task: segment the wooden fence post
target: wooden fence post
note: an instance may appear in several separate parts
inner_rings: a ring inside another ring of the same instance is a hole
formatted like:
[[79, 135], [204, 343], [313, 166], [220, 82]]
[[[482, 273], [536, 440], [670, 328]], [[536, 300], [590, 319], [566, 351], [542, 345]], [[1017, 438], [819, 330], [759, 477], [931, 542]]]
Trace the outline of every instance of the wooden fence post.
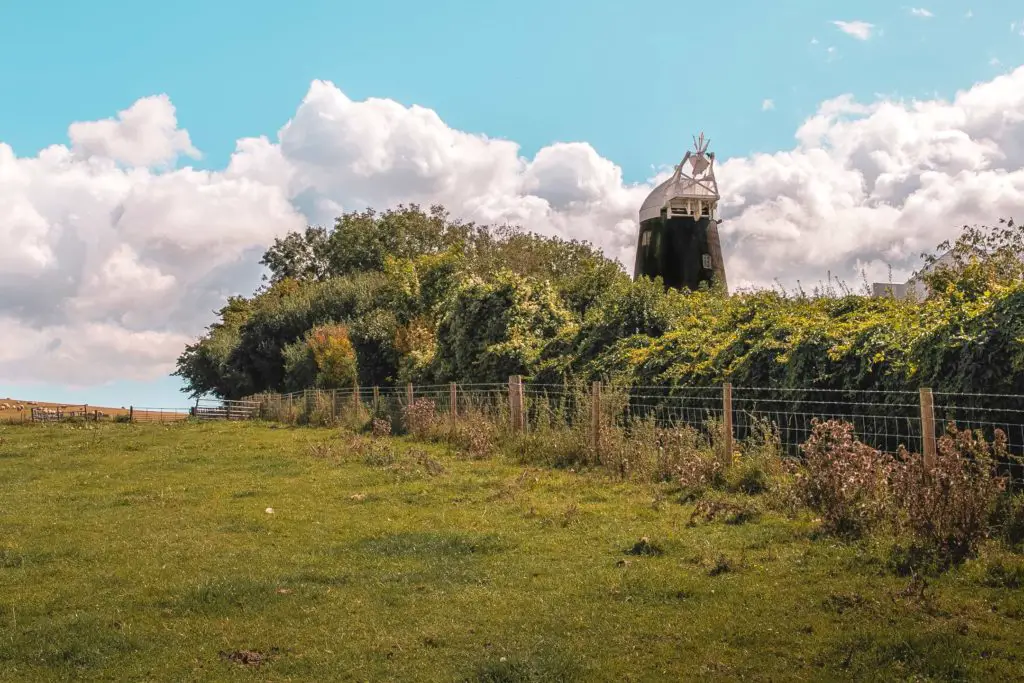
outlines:
[[412, 382], [407, 383], [406, 390], [406, 399], [407, 407], [411, 407], [414, 400], [414, 388]]
[[515, 381], [515, 375], [509, 376], [508, 385], [508, 401], [510, 426], [514, 432], [517, 424], [516, 414]]
[[449, 440], [450, 442], [454, 441], [457, 429], [457, 418], [458, 414], [457, 401], [457, 385], [454, 381], [449, 384], [449, 398], [450, 404], [449, 408], [450, 420], [450, 429]]
[[733, 443], [734, 435], [733, 420], [732, 397], [732, 384], [727, 382], [723, 384], [723, 420], [725, 463], [731, 463], [733, 456]]
[[134, 410], [133, 406], [130, 406], [129, 411], [129, 421], [130, 423], [134, 421]]
[[527, 409], [525, 399], [525, 387], [522, 376], [517, 376], [517, 392], [519, 408], [520, 429], [525, 432], [527, 429]]
[[373, 387], [373, 409], [375, 416], [379, 411], [379, 403], [380, 397], [379, 390], [379, 386], [375, 385]]
[[360, 387], [357, 380], [353, 387], [353, 406], [355, 410], [357, 415], [361, 405], [360, 394]]
[[510, 420], [513, 431], [523, 431], [525, 427], [525, 416], [523, 396], [523, 385], [521, 376], [514, 375], [509, 377], [509, 398]]
[[936, 458], [936, 434], [932, 388], [920, 388], [921, 429], [922, 433], [922, 454], [926, 473], [933, 468]]
[[600, 455], [601, 441], [600, 437], [601, 427], [601, 381], [593, 381], [592, 386], [591, 409], [591, 439], [594, 451], [596, 455]]

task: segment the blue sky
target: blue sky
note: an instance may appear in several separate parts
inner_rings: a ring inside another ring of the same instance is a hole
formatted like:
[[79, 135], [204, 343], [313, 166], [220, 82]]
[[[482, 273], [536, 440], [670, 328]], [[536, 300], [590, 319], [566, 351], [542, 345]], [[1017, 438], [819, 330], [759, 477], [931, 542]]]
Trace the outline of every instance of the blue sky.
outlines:
[[[179, 122], [204, 155], [198, 167], [222, 168], [239, 137], [271, 135], [291, 117], [313, 79], [331, 80], [351, 98], [384, 97], [432, 108], [453, 128], [517, 141], [526, 156], [555, 141], [586, 141], [623, 168], [626, 181], [645, 180], [654, 166], [675, 162], [695, 131], [705, 129], [724, 158], [790, 148], [796, 128], [824, 100], [847, 92], [866, 102], [880, 95], [904, 98], [947, 96], [1024, 62], [1024, 38], [1009, 25], [1024, 18], [1024, 10], [1004, 1], [922, 2], [934, 17], [914, 16], [910, 6], [887, 1], [751, 0], [712, 3], [521, 0], [516, 3], [436, 2], [271, 2], [267, 0], [158, 3], [0, 0], [0, 140], [28, 157], [47, 145], [66, 142], [69, 122], [107, 118], [144, 96], [167, 92], [176, 107]], [[173, 379], [74, 390], [52, 385], [31, 389], [35, 398], [121, 405], [131, 403], [172, 407], [186, 403]], [[874, 23], [871, 39], [860, 40], [839, 30], [833, 20]], [[0, 378], [0, 397], [27, 391]]]
[[[239, 136], [272, 134], [289, 118], [313, 78], [332, 80], [354, 99], [377, 96], [434, 108], [454, 128], [517, 140], [528, 154], [554, 140], [585, 140], [622, 166], [628, 179], [644, 179], [652, 164], [669, 163], [694, 130], [705, 127], [723, 157], [788, 146], [796, 126], [823, 100], [846, 92], [867, 100], [879, 93], [909, 97], [946, 96], [994, 73], [991, 57], [1013, 65], [1024, 59], [1024, 40], [1009, 30], [1009, 23], [1024, 16], [1005, 2], [929, 2], [930, 20], [912, 16], [910, 7], [887, 1], [825, 2], [818, 0], [741, 1], [716, 3], [525, 0], [512, 4], [442, 1], [353, 3], [310, 0], [299, 3], [186, 0], [159, 4], [116, 1], [7, 2], [0, 4], [0, 90], [6, 94], [0, 112], [0, 137], [23, 155], [65, 138], [69, 121], [105, 118], [142, 96], [167, 92], [175, 103], [180, 122], [206, 157], [200, 164], [221, 166]], [[838, 31], [832, 20], [864, 20], [882, 28], [883, 34], [861, 42]], [[771, 114], [760, 109], [765, 98], [776, 103]]]

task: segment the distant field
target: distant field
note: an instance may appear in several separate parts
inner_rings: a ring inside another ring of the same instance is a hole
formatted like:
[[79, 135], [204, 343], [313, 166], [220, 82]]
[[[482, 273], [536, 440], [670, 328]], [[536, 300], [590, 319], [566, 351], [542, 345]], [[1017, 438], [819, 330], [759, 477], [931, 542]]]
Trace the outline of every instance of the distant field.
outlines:
[[16, 681], [78, 677], [126, 680], [219, 680], [250, 671], [269, 680], [477, 681], [608, 680], [1014, 680], [1024, 675], [1024, 601], [1019, 560], [993, 549], [963, 567], [921, 584], [893, 574], [884, 548], [815, 537], [813, 521], [756, 512], [689, 524], [694, 508], [669, 487], [619, 483], [594, 475], [520, 467], [497, 460], [473, 461], [397, 439], [370, 445], [336, 430], [283, 428], [244, 423], [162, 425], [93, 424], [0, 427], [0, 680]]
[[[108, 419], [120, 415], [128, 415], [129, 407], [114, 407], [61, 403], [55, 403], [32, 401], [23, 401], [10, 398], [0, 399], [0, 423], [27, 421], [31, 420], [31, 407], [55, 410], [59, 409], [77, 412], [87, 409], [91, 419], [97, 410]], [[186, 418], [188, 414], [184, 411], [178, 412], [146, 410], [141, 409], [134, 411], [140, 420], [151, 421], [158, 420], [169, 421]], [[17, 406], [22, 406], [20, 411]]]

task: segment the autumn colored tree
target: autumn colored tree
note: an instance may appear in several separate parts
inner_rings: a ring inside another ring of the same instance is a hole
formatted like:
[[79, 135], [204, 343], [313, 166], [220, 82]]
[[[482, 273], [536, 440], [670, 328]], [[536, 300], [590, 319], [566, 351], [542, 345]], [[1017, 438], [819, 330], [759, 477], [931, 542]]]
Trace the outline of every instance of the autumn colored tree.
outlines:
[[306, 341], [317, 370], [316, 385], [323, 388], [332, 388], [351, 387], [356, 381], [358, 376], [355, 349], [349, 337], [348, 329], [345, 325], [335, 324], [327, 324], [312, 329], [307, 336]]

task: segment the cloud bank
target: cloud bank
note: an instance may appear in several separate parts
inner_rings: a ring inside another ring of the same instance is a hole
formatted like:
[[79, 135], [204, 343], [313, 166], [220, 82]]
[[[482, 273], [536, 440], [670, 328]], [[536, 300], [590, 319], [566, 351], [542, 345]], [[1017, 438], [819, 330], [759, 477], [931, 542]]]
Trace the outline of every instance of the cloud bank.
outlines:
[[[274, 238], [312, 223], [328, 223], [343, 211], [413, 202], [446, 204], [455, 215], [485, 223], [510, 222], [541, 233], [589, 240], [631, 270], [638, 208], [655, 181], [627, 185], [619, 168], [583, 141], [554, 144], [525, 159], [516, 143], [452, 129], [432, 110], [379, 98], [355, 102], [329, 82], [316, 81], [278, 136], [240, 139], [226, 167], [212, 172], [179, 166], [182, 159], [199, 157], [167, 96], [144, 98], [112, 119], [71, 124], [68, 144], [52, 145], [33, 157], [18, 157], [0, 142], [0, 335], [0, 377], [15, 383], [34, 380], [85, 385], [116, 379], [146, 380], [169, 373], [180, 350], [211, 322], [211, 313], [230, 293], [251, 293], [260, 280], [259, 256]], [[905, 276], [918, 264], [918, 255], [954, 233], [959, 225], [1009, 216], [1024, 202], [1024, 72], [1024, 67], [958, 94], [953, 100], [858, 103], [848, 96], [826, 101], [797, 131], [792, 149], [721, 161], [722, 235], [731, 287], [819, 282], [828, 273], [858, 284], [863, 269], [872, 281]]]

